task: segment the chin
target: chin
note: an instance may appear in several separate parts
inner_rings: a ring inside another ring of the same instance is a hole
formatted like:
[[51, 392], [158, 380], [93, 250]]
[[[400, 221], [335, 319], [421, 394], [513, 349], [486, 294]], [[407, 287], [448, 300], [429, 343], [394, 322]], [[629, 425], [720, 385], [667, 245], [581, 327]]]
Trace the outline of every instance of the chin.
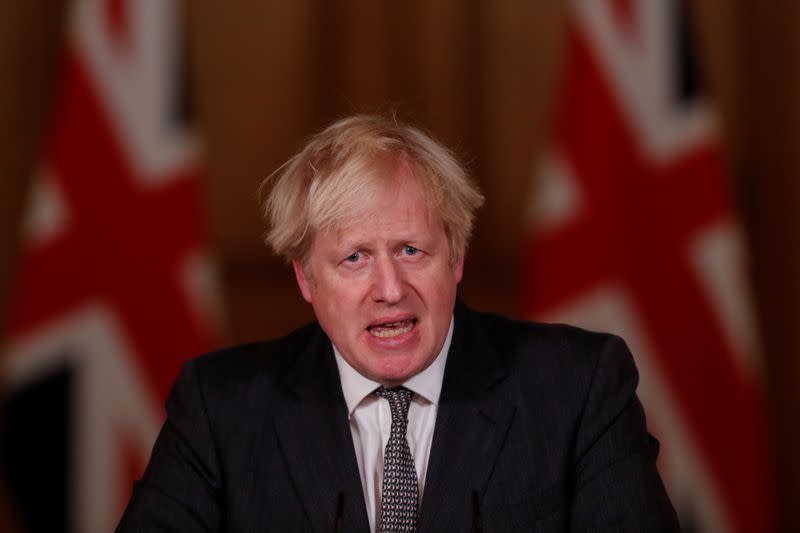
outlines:
[[374, 374], [378, 377], [377, 381], [387, 386], [392, 385], [399, 385], [421, 372], [428, 366], [413, 362], [406, 364], [385, 366]]

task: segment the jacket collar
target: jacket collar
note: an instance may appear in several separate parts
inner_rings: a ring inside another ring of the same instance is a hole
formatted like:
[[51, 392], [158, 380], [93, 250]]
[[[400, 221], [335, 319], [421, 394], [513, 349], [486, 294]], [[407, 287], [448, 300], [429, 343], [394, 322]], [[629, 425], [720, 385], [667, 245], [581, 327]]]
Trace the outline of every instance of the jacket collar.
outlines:
[[341, 518], [341, 531], [367, 532], [369, 528], [362, 488], [347, 416], [347, 411], [330, 341], [318, 325], [313, 325], [306, 348], [299, 353], [286, 372], [284, 382], [292, 398], [275, 417], [274, 423], [283, 456], [300, 498], [315, 531], [326, 532], [334, 531], [337, 519]]
[[[447, 363], [426, 480], [425, 495], [423, 499], [418, 527], [418, 532], [439, 531], [442, 524], [449, 524], [460, 530], [475, 526], [471, 522], [474, 515], [474, 494], [480, 501], [497, 456], [501, 449], [514, 413], [514, 406], [504, 399], [502, 385], [507, 376], [507, 369], [498, 353], [493, 349], [486, 336], [483, 320], [458, 301], [455, 313], [455, 332]], [[456, 527], [464, 523], [464, 528]]]

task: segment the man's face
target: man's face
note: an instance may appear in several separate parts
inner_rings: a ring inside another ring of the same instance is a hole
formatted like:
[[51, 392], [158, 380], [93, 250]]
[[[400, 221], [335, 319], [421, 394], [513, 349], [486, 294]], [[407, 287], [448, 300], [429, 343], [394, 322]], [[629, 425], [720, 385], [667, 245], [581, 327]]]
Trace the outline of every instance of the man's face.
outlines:
[[463, 252], [455, 265], [451, 264], [450, 245], [441, 222], [429, 213], [421, 191], [410, 171], [401, 169], [396, 179], [368, 201], [363, 211], [334, 230], [315, 235], [305, 269], [298, 261], [293, 262], [297, 281], [304, 298], [311, 303], [320, 324], [346, 361], [362, 375], [388, 386], [395, 386], [426, 369], [439, 353], [446, 337], [455, 303], [457, 285], [461, 279], [463, 268]]

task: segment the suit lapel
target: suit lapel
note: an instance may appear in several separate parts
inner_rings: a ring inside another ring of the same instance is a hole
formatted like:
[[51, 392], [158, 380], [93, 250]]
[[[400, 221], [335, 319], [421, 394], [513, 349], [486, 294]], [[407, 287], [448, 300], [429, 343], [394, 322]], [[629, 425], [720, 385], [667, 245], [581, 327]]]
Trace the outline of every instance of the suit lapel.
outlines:
[[447, 362], [424, 490], [418, 532], [439, 531], [444, 523], [460, 530], [459, 523], [469, 527], [473, 514], [473, 491], [480, 495], [489, 477], [513, 416], [514, 407], [499, 398], [498, 387], [505, 377], [505, 369], [497, 363], [498, 359], [479, 329], [472, 326], [470, 312], [459, 304], [456, 309], [454, 336]]
[[274, 421], [283, 456], [314, 530], [327, 533], [334, 530], [338, 498], [342, 497], [342, 531], [368, 531], [368, 522], [359, 473], [347, 417], [347, 412], [330, 343], [322, 331], [318, 330], [305, 352], [299, 356], [296, 362], [287, 374], [286, 384], [296, 397]]

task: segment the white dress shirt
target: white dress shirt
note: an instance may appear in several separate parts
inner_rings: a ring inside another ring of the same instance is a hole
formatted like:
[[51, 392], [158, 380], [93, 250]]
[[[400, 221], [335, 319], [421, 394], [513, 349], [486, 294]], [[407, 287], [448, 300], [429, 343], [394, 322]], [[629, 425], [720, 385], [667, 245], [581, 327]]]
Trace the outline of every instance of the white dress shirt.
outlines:
[[[384, 453], [391, 431], [391, 414], [388, 401], [372, 393], [381, 385], [362, 375], [348, 364], [334, 345], [334, 351], [344, 397], [347, 405], [350, 426], [364, 494], [371, 531], [375, 532], [380, 513]], [[423, 494], [426, 474], [447, 356], [453, 334], [453, 318], [441, 351], [427, 369], [405, 381], [402, 385], [413, 392], [408, 415], [407, 439], [414, 461], [419, 483], [419, 496], [421, 501]]]

